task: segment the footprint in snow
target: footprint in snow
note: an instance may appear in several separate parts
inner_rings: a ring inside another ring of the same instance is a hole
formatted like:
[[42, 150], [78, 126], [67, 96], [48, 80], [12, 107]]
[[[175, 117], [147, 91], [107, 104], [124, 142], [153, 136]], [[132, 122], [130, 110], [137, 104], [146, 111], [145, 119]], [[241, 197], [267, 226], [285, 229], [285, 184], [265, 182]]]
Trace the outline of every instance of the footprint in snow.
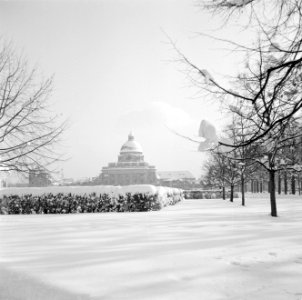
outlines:
[[272, 256], [277, 256], [277, 253], [273, 252], [269, 252], [268, 254]]

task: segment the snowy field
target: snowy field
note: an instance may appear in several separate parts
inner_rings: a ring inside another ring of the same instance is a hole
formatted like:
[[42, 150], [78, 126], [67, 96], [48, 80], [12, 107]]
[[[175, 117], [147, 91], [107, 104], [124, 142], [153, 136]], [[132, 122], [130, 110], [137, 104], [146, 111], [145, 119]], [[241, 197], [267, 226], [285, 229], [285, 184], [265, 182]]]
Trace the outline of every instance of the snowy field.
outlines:
[[57, 215], [0, 215], [0, 299], [16, 300], [21, 299], [31, 300], [52, 299], [181, 299], [221, 299], [302, 300], [302, 196], [278, 198], [279, 218], [272, 218], [269, 214], [269, 198], [254, 198], [247, 196], [247, 207], [241, 207], [238, 199], [233, 203], [217, 199], [188, 200], [156, 212]]

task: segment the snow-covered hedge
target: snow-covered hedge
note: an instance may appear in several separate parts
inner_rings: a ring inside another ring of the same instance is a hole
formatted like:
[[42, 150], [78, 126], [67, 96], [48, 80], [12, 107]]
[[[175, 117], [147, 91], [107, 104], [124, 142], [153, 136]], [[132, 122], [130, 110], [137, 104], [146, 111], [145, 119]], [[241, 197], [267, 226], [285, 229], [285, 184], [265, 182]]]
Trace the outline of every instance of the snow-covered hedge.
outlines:
[[[222, 191], [208, 190], [199, 190], [201, 191], [195, 190], [197, 191], [184, 191], [184, 197], [187, 199], [218, 199], [222, 198]], [[230, 196], [230, 191], [226, 191], [225, 194], [226, 198], [229, 198]], [[239, 196], [237, 192], [234, 192], [233, 198], [239, 198]]]
[[167, 205], [174, 205], [183, 199], [183, 195], [182, 190], [178, 189], [148, 185], [133, 185], [131, 186], [84, 186], [62, 187], [24, 188], [17, 188], [0, 190], [0, 214], [34, 214], [77, 213], [114, 212], [143, 211], [158, 210]]

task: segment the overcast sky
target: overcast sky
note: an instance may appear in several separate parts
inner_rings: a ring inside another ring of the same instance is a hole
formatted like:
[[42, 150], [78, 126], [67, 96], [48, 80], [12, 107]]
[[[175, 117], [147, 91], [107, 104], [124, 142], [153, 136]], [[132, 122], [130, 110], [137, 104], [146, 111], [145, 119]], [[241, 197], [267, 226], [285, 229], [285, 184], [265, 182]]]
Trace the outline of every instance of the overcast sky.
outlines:
[[64, 176], [77, 178], [97, 176], [105, 165], [116, 160], [121, 146], [127, 139], [128, 132], [132, 131], [137, 141], [142, 145], [146, 161], [156, 166], [159, 171], [188, 170], [199, 178], [205, 154], [197, 152], [197, 145], [181, 138], [170, 131], [169, 128], [191, 137], [197, 137], [200, 120], [205, 119], [216, 125], [219, 130], [227, 120], [216, 102], [196, 96], [197, 89], [191, 86], [181, 71], [182, 67], [174, 61], [175, 54], [167, 42], [166, 32], [177, 44], [182, 51], [203, 69], [207, 69], [215, 76], [235, 72], [239, 57], [221, 49], [224, 45], [196, 34], [202, 32], [228, 38], [239, 34], [235, 27], [224, 27], [220, 21], [194, 5], [195, 1], [185, 0], [118, 0], [84, 1], [0, 1], [0, 33], [4, 38], [12, 41], [17, 49], [23, 52], [33, 66], [38, 65], [45, 76], [55, 75], [55, 89], [53, 95], [54, 109], [70, 120], [70, 127], [64, 137], [65, 151], [71, 159], [62, 164]]

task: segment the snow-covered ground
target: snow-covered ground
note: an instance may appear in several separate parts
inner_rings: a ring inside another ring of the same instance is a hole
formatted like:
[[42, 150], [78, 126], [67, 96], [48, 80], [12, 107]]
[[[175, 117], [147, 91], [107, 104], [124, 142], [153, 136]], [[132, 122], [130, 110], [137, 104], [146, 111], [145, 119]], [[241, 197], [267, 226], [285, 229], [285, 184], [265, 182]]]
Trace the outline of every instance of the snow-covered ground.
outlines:
[[210, 299], [230, 300], [241, 299], [281, 300], [302, 299], [302, 196], [278, 198], [279, 218], [272, 218], [269, 214], [269, 198], [254, 198], [247, 196], [247, 207], [241, 207], [239, 198], [232, 203], [218, 199], [186, 200], [176, 205], [157, 212], [54, 215], [0, 215], [0, 299], [126, 299]]

